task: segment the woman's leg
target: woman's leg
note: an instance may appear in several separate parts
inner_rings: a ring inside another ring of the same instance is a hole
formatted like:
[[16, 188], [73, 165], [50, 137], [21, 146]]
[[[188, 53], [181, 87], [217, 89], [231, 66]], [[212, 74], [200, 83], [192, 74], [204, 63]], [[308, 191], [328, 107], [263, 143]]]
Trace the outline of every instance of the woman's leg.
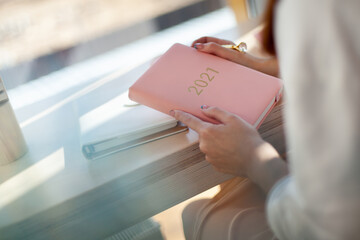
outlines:
[[192, 240], [193, 238], [195, 223], [199, 212], [206, 204], [210, 202], [210, 199], [202, 199], [190, 203], [190, 204], [186, 206], [182, 213], [183, 227], [185, 238], [188, 240]]

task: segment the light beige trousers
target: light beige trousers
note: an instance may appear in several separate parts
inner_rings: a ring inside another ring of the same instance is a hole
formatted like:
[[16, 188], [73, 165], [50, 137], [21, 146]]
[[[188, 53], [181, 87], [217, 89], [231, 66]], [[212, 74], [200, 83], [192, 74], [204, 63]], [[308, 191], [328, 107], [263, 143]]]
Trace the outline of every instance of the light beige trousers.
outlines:
[[236, 239], [253, 240], [271, 240], [276, 238], [269, 227], [267, 223], [265, 211], [265, 205], [266, 197], [260, 188], [249, 180], [244, 178], [235, 178], [223, 184], [220, 192], [212, 199], [204, 199], [192, 202], [185, 208], [182, 214], [184, 233], [187, 240], [232, 240]]

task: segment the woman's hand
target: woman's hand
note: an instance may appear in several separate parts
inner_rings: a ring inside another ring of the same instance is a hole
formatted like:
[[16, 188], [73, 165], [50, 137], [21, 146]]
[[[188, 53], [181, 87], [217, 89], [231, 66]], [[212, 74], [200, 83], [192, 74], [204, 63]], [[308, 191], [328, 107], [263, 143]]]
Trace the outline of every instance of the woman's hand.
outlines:
[[190, 114], [177, 110], [171, 111], [171, 115], [195, 131], [199, 134], [199, 145], [200, 149], [205, 155], [206, 160], [209, 162], [219, 171], [237, 176], [241, 176], [248, 177], [268, 191], [273, 184], [275, 180], [270, 181], [263, 171], [270, 171], [270, 178], [278, 177], [275, 173], [280, 171], [277, 169], [271, 170], [274, 165], [273, 163], [269, 169], [269, 162], [277, 159], [283, 162], [280, 158], [276, 150], [268, 143], [263, 140], [255, 128], [250, 125], [239, 117], [231, 113], [215, 107], [211, 107], [203, 110], [203, 114], [222, 123], [220, 124], [214, 124], [205, 122]]
[[276, 58], [265, 59], [261, 59], [244, 52], [240, 52], [236, 50], [223, 47], [220, 45], [235, 45], [235, 43], [231, 41], [217, 38], [213, 37], [201, 37], [193, 42], [191, 46], [195, 48], [200, 51], [212, 54], [228, 60], [247, 67], [254, 69], [273, 76], [278, 76], [278, 63]]
[[207, 116], [221, 122], [221, 124], [214, 124], [205, 122], [190, 114], [180, 111], [175, 110], [174, 117], [182, 122], [189, 127], [196, 131], [199, 135], [199, 145], [200, 149], [205, 155], [207, 160], [217, 169], [222, 172], [240, 176], [247, 176], [250, 162], [256, 155], [256, 149], [264, 143], [264, 142], [256, 130], [256, 129], [240, 118], [235, 115], [215, 107], [211, 107], [207, 109], [203, 109], [203, 113]]
[[249, 56], [242, 52], [237, 51], [229, 48], [222, 47], [221, 45], [236, 45], [234, 42], [227, 40], [217, 38], [213, 37], [201, 37], [193, 42], [191, 46], [200, 51], [212, 54], [228, 60], [245, 66], [249, 66], [250, 63], [249, 60], [252, 60]]
[[223, 39], [221, 39], [213, 37], [209, 37], [205, 36], [195, 40], [191, 45], [193, 47], [196, 45], [194, 44], [198, 44], [215, 43], [221, 45], [235, 45], [235, 43], [231, 41]]

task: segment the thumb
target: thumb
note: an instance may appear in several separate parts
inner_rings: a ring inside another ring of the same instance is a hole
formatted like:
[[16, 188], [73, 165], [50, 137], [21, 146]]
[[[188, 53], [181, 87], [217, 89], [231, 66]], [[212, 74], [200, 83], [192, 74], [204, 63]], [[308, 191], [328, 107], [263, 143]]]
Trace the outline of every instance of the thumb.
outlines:
[[236, 62], [237, 56], [238, 56], [238, 52], [228, 48], [223, 47], [220, 45], [216, 43], [212, 42], [208, 43], [196, 43], [194, 46], [197, 50], [215, 55], [220, 57], [231, 61]]
[[224, 110], [217, 107], [209, 107], [203, 109], [203, 112], [206, 116], [214, 119], [217, 120], [222, 123], [228, 123], [230, 119], [231, 118], [235, 115], [229, 112]]

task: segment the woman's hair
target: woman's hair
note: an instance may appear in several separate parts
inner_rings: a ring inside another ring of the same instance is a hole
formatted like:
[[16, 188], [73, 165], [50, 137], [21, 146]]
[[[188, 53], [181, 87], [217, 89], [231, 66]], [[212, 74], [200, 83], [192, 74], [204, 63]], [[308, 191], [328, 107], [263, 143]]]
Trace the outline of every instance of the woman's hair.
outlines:
[[264, 27], [262, 31], [262, 43], [263, 47], [269, 54], [276, 55], [276, 49], [274, 39], [274, 23], [273, 25], [274, 17], [274, 9], [277, 2], [277, 0], [268, 0], [268, 4], [265, 12], [263, 21], [264, 23]]

